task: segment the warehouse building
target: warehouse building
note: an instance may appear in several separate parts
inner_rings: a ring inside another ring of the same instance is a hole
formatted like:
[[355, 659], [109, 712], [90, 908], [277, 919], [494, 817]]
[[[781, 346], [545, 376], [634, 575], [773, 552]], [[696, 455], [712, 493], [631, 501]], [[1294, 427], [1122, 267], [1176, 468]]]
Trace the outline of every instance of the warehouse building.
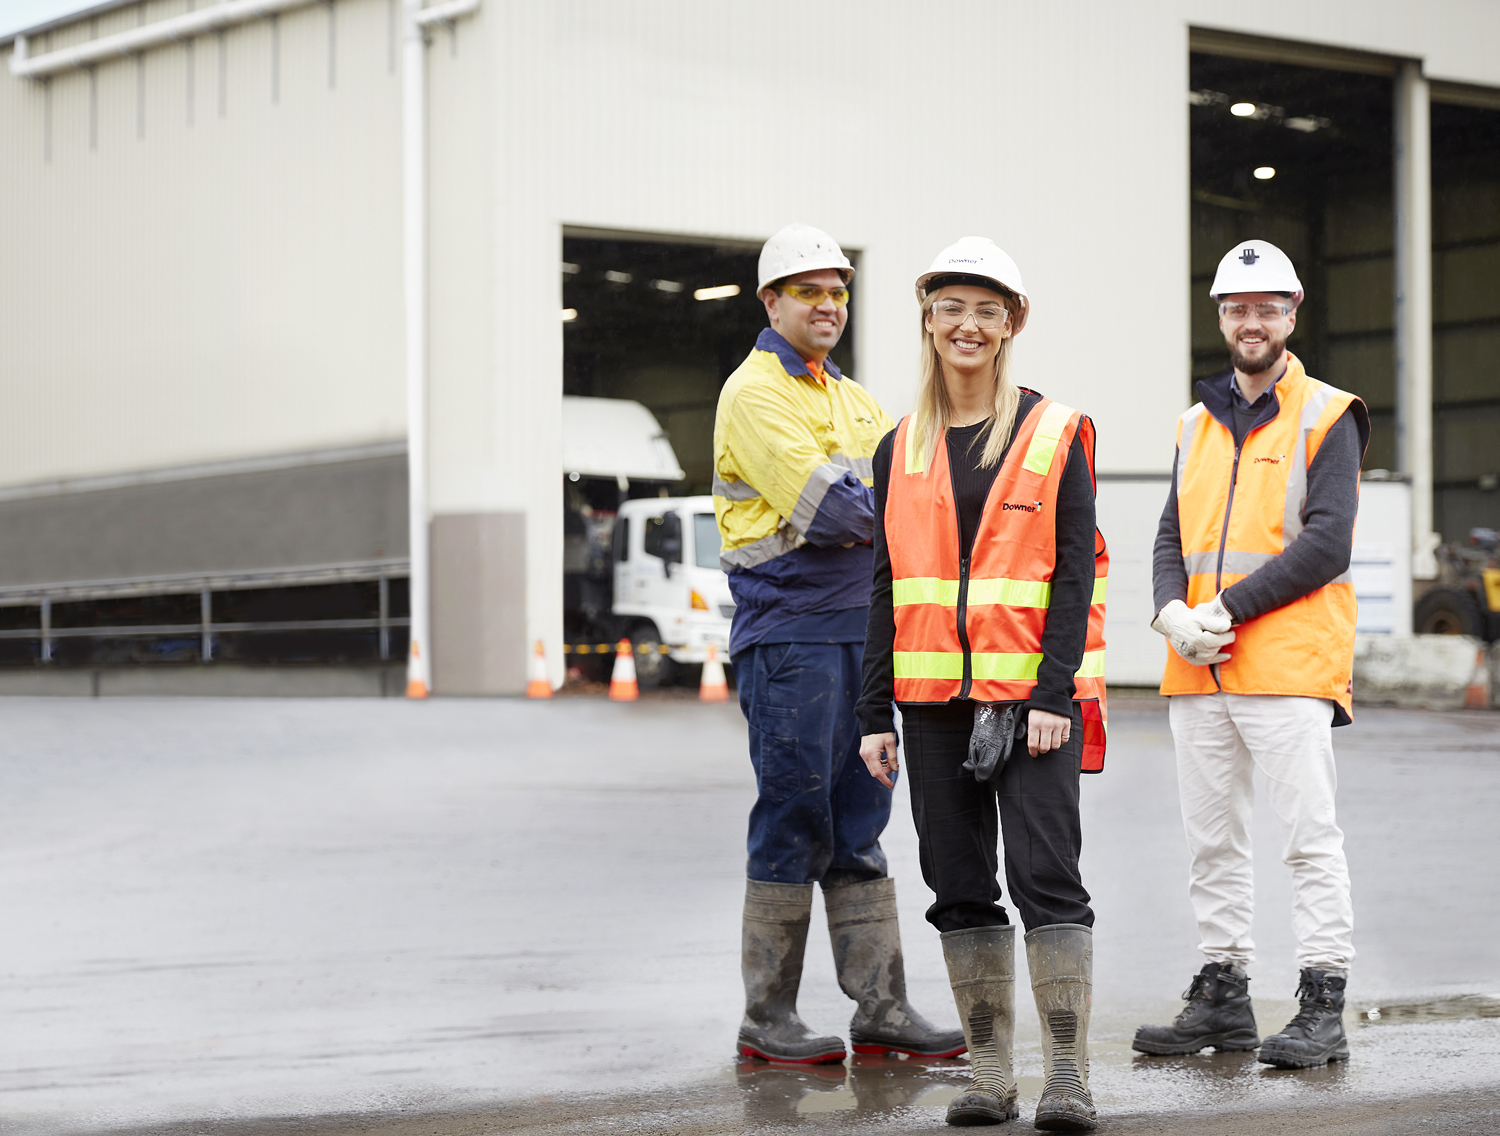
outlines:
[[1301, 267], [1309, 295], [1292, 345], [1316, 375], [1366, 397], [1375, 421], [1359, 535], [1370, 631], [1408, 631], [1411, 594], [1435, 574], [1434, 546], [1500, 520], [1500, 9], [1484, 0], [1238, 5], [1202, 0], [1155, 0], [1126, 6], [981, 4], [954, 20], [907, 3], [828, 3], [811, 22], [744, 5], [444, 0], [110, 0], [0, 35], [0, 282], [0, 690], [340, 690], [494, 695], [523, 689], [531, 643], [542, 641], [554, 682], [564, 663], [565, 395], [634, 399], [654, 412], [685, 476], [637, 491], [707, 492], [716, 392], [762, 326], [752, 278], [759, 242], [794, 218], [833, 232], [860, 266], [841, 362], [897, 416], [911, 407], [916, 354], [912, 281], [937, 250], [966, 232], [994, 236], [1022, 265], [1035, 305], [1018, 353], [1021, 381], [1092, 415], [1099, 427], [1100, 523], [1111, 544], [1110, 676], [1149, 683], [1163, 651], [1149, 621], [1149, 547], [1191, 378], [1223, 365], [1206, 284], [1222, 251], [1250, 235], [1280, 242]]

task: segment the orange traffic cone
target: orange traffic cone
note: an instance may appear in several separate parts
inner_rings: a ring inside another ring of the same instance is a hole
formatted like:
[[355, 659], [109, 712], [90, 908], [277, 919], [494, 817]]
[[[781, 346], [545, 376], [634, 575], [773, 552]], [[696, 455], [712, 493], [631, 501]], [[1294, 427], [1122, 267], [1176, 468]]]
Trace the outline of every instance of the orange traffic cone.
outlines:
[[1465, 709], [1488, 709], [1490, 704], [1489, 691], [1489, 674], [1485, 649], [1480, 649], [1476, 655], [1475, 668], [1465, 694]]
[[707, 650], [707, 657], [703, 667], [700, 688], [700, 701], [710, 702], [727, 701], [729, 694], [723, 664], [719, 661], [716, 645], [709, 643]]
[[615, 701], [633, 701], [638, 699], [639, 691], [631, 641], [623, 638], [616, 644], [616, 656], [610, 683], [609, 698]]
[[539, 639], [536, 642], [529, 666], [529, 681], [526, 690], [526, 697], [534, 699], [550, 699], [554, 694], [547, 672], [543, 641]]
[[[427, 686], [419, 677], [409, 677], [405, 696], [410, 699], [427, 699], [429, 692]], [[410, 655], [412, 659], [420, 658], [420, 651], [418, 643], [413, 641], [410, 646]]]

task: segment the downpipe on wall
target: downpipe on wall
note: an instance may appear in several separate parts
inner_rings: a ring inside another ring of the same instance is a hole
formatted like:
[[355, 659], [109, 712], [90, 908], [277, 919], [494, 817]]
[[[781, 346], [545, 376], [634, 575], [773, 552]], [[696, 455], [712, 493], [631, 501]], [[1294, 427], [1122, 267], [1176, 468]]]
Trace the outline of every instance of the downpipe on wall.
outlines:
[[430, 526], [428, 476], [427, 275], [426, 130], [426, 29], [432, 24], [451, 21], [478, 10], [480, 0], [455, 0], [426, 9], [420, 0], [403, 0], [403, 230], [408, 449], [410, 576], [410, 638], [407, 674], [407, 698], [426, 698], [432, 689], [431, 662]]

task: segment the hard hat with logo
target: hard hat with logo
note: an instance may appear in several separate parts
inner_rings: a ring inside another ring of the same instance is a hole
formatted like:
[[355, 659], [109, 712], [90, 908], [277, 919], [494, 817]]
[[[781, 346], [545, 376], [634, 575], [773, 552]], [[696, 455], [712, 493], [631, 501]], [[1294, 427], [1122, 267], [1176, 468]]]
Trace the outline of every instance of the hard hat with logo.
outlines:
[[967, 236], [940, 252], [929, 270], [918, 276], [916, 289], [919, 300], [924, 300], [930, 292], [951, 284], [964, 283], [963, 277], [973, 277], [996, 284], [1019, 297], [1019, 311], [1015, 319], [1012, 335], [1020, 332], [1029, 314], [1029, 299], [1018, 268], [1013, 259], [988, 238]]
[[759, 260], [757, 293], [776, 281], [798, 273], [823, 269], [832, 269], [840, 272], [846, 285], [853, 279], [854, 268], [835, 240], [825, 232], [804, 223], [791, 223], [774, 235], [763, 245]]
[[1304, 297], [1304, 291], [1291, 260], [1281, 249], [1265, 240], [1251, 239], [1238, 243], [1220, 261], [1210, 292], [1211, 298], [1217, 301], [1236, 293], [1270, 292], [1290, 294], [1294, 306], [1300, 305]]

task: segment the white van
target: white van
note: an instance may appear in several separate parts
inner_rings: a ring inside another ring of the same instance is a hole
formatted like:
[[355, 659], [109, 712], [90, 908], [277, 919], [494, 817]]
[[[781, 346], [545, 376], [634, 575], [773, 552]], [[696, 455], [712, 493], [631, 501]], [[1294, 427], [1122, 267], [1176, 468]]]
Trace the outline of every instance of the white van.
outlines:
[[671, 664], [700, 664], [706, 660], [708, 645], [715, 645], [720, 660], [726, 662], [733, 607], [726, 574], [719, 566], [720, 542], [711, 495], [680, 498], [640, 498], [621, 502], [613, 530], [614, 594], [613, 615], [636, 646], [638, 678], [644, 687], [658, 685], [672, 669]]

